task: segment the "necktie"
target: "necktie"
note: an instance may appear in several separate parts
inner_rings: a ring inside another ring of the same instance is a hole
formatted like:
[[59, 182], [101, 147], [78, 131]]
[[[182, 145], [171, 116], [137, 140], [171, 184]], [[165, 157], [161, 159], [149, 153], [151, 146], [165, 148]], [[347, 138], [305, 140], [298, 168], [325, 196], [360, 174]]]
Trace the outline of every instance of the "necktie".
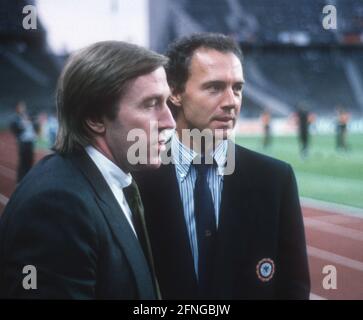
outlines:
[[138, 187], [136, 183], [133, 179], [131, 185], [123, 189], [124, 194], [131, 211], [133, 224], [138, 238], [150, 268], [154, 282], [155, 287], [158, 300], [161, 300], [161, 295], [158, 283], [155, 272], [152, 252], [145, 221], [144, 214], [144, 210]]
[[198, 246], [198, 283], [200, 298], [207, 298], [210, 294], [210, 290], [212, 278], [213, 263], [216, 233], [217, 232], [216, 228], [215, 213], [213, 201], [207, 178], [208, 169], [212, 167], [212, 165], [206, 165], [203, 158], [201, 164], [194, 164], [197, 174], [194, 191], [194, 212], [195, 216]]

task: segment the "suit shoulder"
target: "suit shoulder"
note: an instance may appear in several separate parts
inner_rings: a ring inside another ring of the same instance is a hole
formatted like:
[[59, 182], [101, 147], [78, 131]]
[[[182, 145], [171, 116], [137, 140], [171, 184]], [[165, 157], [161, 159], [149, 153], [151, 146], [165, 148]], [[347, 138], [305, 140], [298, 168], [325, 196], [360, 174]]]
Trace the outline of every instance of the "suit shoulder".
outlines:
[[29, 192], [35, 191], [38, 192], [47, 192], [52, 190], [62, 192], [75, 193], [81, 195], [86, 193], [88, 183], [78, 168], [73, 165], [69, 159], [58, 154], [54, 154], [47, 156], [37, 163], [34, 167], [19, 185], [18, 189]]
[[256, 178], [259, 177], [264, 178], [268, 177], [270, 180], [279, 181], [287, 179], [289, 176], [293, 175], [293, 170], [290, 164], [281, 160], [265, 155], [255, 151], [250, 150], [241, 146], [236, 145], [236, 158], [235, 171], [239, 174], [246, 173], [252, 177]]
[[54, 207], [56, 204], [64, 206], [64, 207], [74, 205], [81, 206], [90, 204], [94, 194], [91, 187], [88, 182], [77, 168], [71, 164], [69, 160], [59, 155], [56, 154], [45, 157], [29, 172], [16, 189], [11, 197], [7, 206], [13, 210], [16, 208], [23, 208], [37, 206], [41, 204]]
[[236, 147], [236, 159], [242, 161], [244, 164], [249, 163], [257, 166], [261, 166], [268, 167], [278, 170], [286, 170], [290, 168], [290, 164], [286, 162], [272, 157], [246, 148], [239, 145], [235, 145]]
[[52, 228], [57, 226], [66, 230], [80, 226], [85, 230], [91, 230], [92, 235], [96, 234], [96, 224], [99, 219], [93, 194], [87, 189], [87, 185], [73, 182], [70, 177], [63, 177], [63, 181], [57, 181], [57, 174], [50, 178], [44, 176], [46, 172], [39, 169], [39, 176], [34, 173], [33, 180], [29, 175], [28, 179], [22, 182], [10, 198], [5, 208], [0, 220], [0, 230], [8, 229], [15, 233], [18, 230], [24, 230], [31, 233], [30, 227], [39, 224]]

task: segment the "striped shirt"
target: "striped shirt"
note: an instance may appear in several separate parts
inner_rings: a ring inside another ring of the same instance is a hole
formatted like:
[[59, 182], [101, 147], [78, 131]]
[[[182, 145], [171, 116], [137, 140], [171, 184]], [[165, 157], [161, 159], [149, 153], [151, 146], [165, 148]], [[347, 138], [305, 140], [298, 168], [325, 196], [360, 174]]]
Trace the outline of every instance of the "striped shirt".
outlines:
[[[197, 277], [198, 277], [198, 246], [194, 208], [194, 188], [197, 176], [196, 168], [192, 164], [193, 159], [198, 155], [196, 152], [190, 149], [180, 142], [176, 134], [174, 134], [171, 143], [171, 153], [176, 172], [177, 179], [184, 211], [184, 216], [189, 237], [190, 245], [194, 261], [194, 266]], [[217, 229], [218, 228], [221, 197], [223, 186], [223, 174], [225, 166], [228, 142], [225, 140], [217, 146], [212, 155], [213, 158], [218, 166], [212, 166], [208, 169], [207, 178], [214, 205], [216, 222]]]

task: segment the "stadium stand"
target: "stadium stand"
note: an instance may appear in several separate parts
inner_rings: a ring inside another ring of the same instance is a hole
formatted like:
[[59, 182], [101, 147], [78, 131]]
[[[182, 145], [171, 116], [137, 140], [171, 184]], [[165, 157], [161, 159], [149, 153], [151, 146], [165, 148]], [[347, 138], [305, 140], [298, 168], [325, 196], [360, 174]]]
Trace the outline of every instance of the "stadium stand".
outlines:
[[33, 30], [25, 30], [22, 25], [22, 21], [25, 16], [22, 12], [23, 7], [30, 4], [34, 4], [34, 1], [15, 1], [7, 0], [5, 5], [1, 4], [0, 15], [0, 49], [0, 126], [5, 127], [12, 113], [17, 102], [21, 100], [25, 101], [28, 107], [29, 112], [34, 115], [42, 111], [48, 111], [54, 109], [54, 92], [57, 78], [59, 74], [61, 65], [50, 51], [46, 43], [46, 32], [40, 21], [37, 21], [37, 29]]
[[286, 49], [281, 48], [272, 50], [259, 50], [246, 56], [246, 65], [254, 64], [265, 81], [261, 82], [256, 79], [255, 74], [251, 72], [250, 76], [252, 81], [258, 86], [263, 86], [265, 90], [292, 105], [304, 100], [309, 104], [312, 109], [319, 110], [320, 114], [330, 113], [332, 109], [338, 104], [344, 104], [352, 107], [352, 111], [359, 111], [354, 100], [354, 95], [348, 81], [343, 67], [344, 63], [344, 52], [320, 49], [294, 50], [290, 48]]
[[[303, 1], [281, 0], [152, 0], [155, 5], [150, 7], [150, 44], [152, 49], [163, 52], [170, 41], [185, 34], [201, 31], [221, 32], [232, 36], [240, 42], [245, 55], [244, 62], [245, 75], [247, 80], [244, 97], [243, 117], [257, 117], [266, 106], [275, 116], [285, 116], [294, 111], [297, 103], [304, 101], [319, 115], [328, 115], [333, 113], [337, 105], [344, 105], [352, 114], [363, 115], [363, 2], [359, 0], [307, 0]], [[1, 6], [0, 13], [0, 103], [1, 121], [4, 122], [18, 100], [25, 100], [31, 112], [36, 113], [54, 108], [54, 89], [65, 57], [58, 58], [51, 53], [46, 43], [46, 31], [39, 20], [37, 30], [24, 30], [22, 26], [22, 7], [36, 2], [27, 0], [4, 0], [7, 4]], [[326, 30], [322, 28], [323, 8], [328, 3], [337, 7], [338, 30]]]
[[[158, 0], [158, 10], [150, 8], [152, 18], [151, 48], [163, 52], [170, 41], [183, 35], [201, 31], [220, 32], [230, 35], [240, 42], [244, 53], [244, 67], [247, 84], [245, 88], [242, 117], [257, 117], [267, 107], [276, 116], [286, 116], [294, 112], [297, 104], [303, 101], [319, 116], [332, 116], [337, 106], [343, 106], [357, 116], [363, 116], [363, 2], [359, 0], [336, 0], [332, 1], [318, 0], [293, 1], [289, 0], [230, 0], [220, 1], [198, 0], [168, 1]], [[322, 23], [324, 18], [323, 7], [329, 4], [335, 5], [337, 15], [337, 29], [324, 30]], [[164, 18], [158, 27], [155, 26], [159, 11], [164, 12]], [[154, 31], [163, 30], [160, 34]], [[164, 19], [167, 11], [168, 19]]]
[[185, 10], [193, 19], [197, 21], [210, 31], [213, 32], [219, 32], [228, 33], [230, 30], [227, 19], [230, 15], [229, 7], [225, 1], [213, 0], [209, 0], [207, 4], [206, 1], [185, 1]]

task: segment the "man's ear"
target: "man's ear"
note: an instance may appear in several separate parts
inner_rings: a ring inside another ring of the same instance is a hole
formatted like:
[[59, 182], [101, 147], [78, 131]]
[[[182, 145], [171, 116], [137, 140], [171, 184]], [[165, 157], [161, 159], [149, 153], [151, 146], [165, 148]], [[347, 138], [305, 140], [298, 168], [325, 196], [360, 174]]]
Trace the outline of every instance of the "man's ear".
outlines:
[[105, 125], [103, 121], [104, 120], [94, 119], [87, 119], [86, 122], [87, 126], [94, 132], [100, 134], [104, 133], [105, 131]]
[[182, 98], [180, 93], [174, 93], [176, 92], [172, 93], [170, 97], [169, 98], [170, 101], [176, 106], [180, 107], [182, 104]]

